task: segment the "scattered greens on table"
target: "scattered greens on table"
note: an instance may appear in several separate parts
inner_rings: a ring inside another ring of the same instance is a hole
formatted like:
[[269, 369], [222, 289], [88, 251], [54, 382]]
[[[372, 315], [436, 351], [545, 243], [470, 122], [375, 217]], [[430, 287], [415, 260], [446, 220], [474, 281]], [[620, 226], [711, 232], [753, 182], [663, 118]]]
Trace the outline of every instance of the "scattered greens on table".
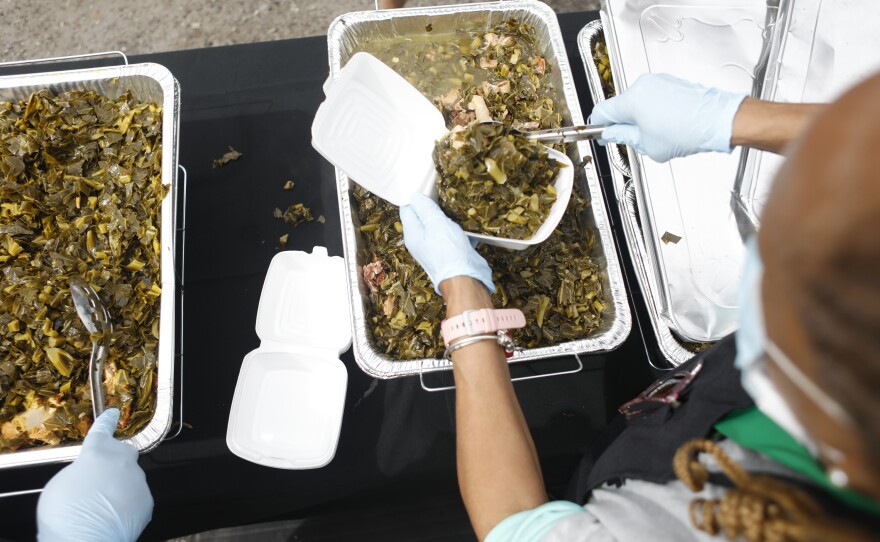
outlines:
[[73, 307], [68, 282], [78, 276], [92, 285], [109, 311], [114, 328], [103, 372], [107, 406], [120, 408], [120, 435], [132, 436], [150, 421], [156, 408], [156, 369], [159, 328], [160, 270], [160, 205], [168, 190], [161, 182], [161, 106], [136, 101], [128, 92], [113, 100], [90, 91], [51, 92], [43, 89], [22, 102], [0, 102], [0, 346], [0, 451], [80, 440], [93, 422], [88, 372], [92, 341]]
[[222, 167], [229, 163], [229, 162], [236, 161], [241, 158], [242, 154], [229, 145], [228, 151], [221, 156], [221, 158], [213, 160], [212, 167], [217, 168]]
[[283, 212], [278, 208], [274, 208], [273, 216], [295, 227], [304, 222], [309, 222], [314, 220], [311, 209], [300, 202], [291, 205]]
[[437, 143], [434, 152], [434, 160], [439, 177], [437, 184], [440, 204], [446, 214], [468, 231], [505, 238], [526, 240], [531, 238], [543, 223], [556, 199], [556, 193], [553, 183], [560, 166], [547, 152], [543, 145], [529, 140], [512, 130], [509, 125], [472, 123], [465, 127], [457, 127]]
[[[561, 126], [562, 117], [554, 103], [561, 96], [548, 77], [552, 68], [539, 51], [534, 27], [509, 19], [484, 32], [463, 31], [377, 41], [362, 46], [409, 80], [443, 112], [449, 126], [465, 126], [476, 120], [474, 95], [482, 96], [492, 117], [523, 131]], [[596, 241], [595, 233], [583, 220], [589, 203], [575, 193], [559, 226], [545, 242], [519, 252], [483, 245], [478, 249], [492, 267], [497, 291], [493, 299], [498, 307], [521, 308], [527, 316], [527, 327], [512, 333], [518, 345], [530, 348], [550, 345], [587, 336], [599, 326], [605, 306], [599, 266], [591, 257]], [[442, 299], [435, 294], [429, 278], [404, 247], [398, 208], [357, 186], [352, 189], [362, 240], [358, 261], [364, 262], [361, 271], [369, 301], [366, 316], [377, 348], [396, 360], [442, 356], [443, 348], [438, 326], [445, 314]]]

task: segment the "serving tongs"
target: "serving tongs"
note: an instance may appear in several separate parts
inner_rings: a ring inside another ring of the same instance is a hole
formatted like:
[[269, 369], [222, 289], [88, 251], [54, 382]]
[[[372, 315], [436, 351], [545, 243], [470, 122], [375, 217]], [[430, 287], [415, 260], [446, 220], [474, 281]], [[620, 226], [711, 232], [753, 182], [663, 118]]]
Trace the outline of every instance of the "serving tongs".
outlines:
[[[511, 132], [524, 136], [525, 139], [535, 141], [544, 144], [555, 144], [600, 139], [603, 131], [608, 126], [600, 125], [583, 125], [530, 131], [525, 131], [510, 127]], [[493, 120], [481, 120], [479, 124], [503, 124], [503, 123]]]
[[89, 365], [89, 374], [94, 420], [105, 410], [105, 395], [103, 385], [103, 364], [106, 358], [111, 334], [113, 328], [109, 313], [94, 289], [82, 279], [73, 278], [69, 284], [71, 294], [77, 313], [83, 324], [90, 334], [92, 341], [92, 348]]

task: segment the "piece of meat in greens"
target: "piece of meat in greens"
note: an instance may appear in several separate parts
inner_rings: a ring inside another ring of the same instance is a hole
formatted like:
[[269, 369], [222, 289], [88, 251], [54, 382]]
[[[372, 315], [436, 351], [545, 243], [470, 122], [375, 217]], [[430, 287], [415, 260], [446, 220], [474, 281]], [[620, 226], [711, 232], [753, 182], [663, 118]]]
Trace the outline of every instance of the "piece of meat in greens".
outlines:
[[439, 177], [437, 184], [441, 209], [467, 231], [503, 238], [522, 240], [530, 239], [543, 223], [556, 199], [556, 191], [553, 184], [560, 167], [541, 144], [528, 140], [509, 126], [498, 123], [477, 123], [462, 127], [456, 127], [437, 143], [434, 150], [434, 161]]

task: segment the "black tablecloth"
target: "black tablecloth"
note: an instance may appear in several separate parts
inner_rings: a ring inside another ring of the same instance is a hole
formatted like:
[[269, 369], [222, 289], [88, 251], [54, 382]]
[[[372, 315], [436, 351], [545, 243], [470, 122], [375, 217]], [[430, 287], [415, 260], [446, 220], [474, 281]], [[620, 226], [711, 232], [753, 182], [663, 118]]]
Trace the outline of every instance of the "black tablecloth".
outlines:
[[[323, 95], [321, 87], [328, 74], [325, 37], [146, 55], [133, 58], [132, 62], [156, 62], [169, 68], [179, 81], [182, 91], [180, 163], [188, 169], [182, 351], [184, 428], [180, 435], [140, 458], [155, 499], [154, 517], [143, 538], [151, 541], [231, 525], [316, 514], [323, 510], [422, 499], [456, 495], [454, 444], [454, 392], [426, 393], [416, 377], [378, 382], [360, 371], [349, 351], [341, 357], [350, 375], [337, 457], [327, 466], [317, 470], [287, 471], [257, 466], [235, 456], [226, 448], [225, 437], [229, 409], [241, 361], [259, 342], [254, 327], [261, 286], [271, 258], [278, 252], [278, 236], [290, 232], [288, 249], [309, 251], [318, 244], [327, 247], [331, 255], [342, 255], [334, 171], [310, 146], [310, 124]], [[604, 427], [618, 405], [639, 392], [652, 377], [642, 336], [635, 320], [632, 334], [622, 347], [611, 354], [585, 356], [586, 369], [579, 374], [518, 383], [516, 387], [551, 489], [564, 487], [580, 457]], [[592, 107], [576, 41], [577, 33], [596, 13], [563, 14], [559, 17], [585, 118]], [[24, 540], [33, 537], [36, 496], [2, 499], [3, 536]], [[42, 487], [60, 465], [0, 471], [0, 492]], [[327, 223], [310, 222], [293, 229], [272, 217], [273, 209], [301, 200]], [[244, 154], [240, 160], [214, 170], [212, 164], [230, 145]], [[570, 359], [540, 362], [540, 370], [573, 364]], [[293, 192], [281, 189], [288, 178], [297, 184]], [[617, 227], [619, 246], [623, 238]]]

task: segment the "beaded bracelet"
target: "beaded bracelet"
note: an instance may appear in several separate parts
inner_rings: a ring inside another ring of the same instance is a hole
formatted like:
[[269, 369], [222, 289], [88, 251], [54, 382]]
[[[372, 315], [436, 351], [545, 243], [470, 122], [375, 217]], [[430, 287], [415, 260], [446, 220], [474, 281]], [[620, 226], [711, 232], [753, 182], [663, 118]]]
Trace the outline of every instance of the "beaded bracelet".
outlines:
[[451, 361], [451, 354], [455, 351], [459, 349], [484, 340], [495, 340], [504, 350], [506, 357], [510, 357], [516, 349], [514, 342], [506, 330], [499, 330], [495, 334], [477, 335], [464, 338], [450, 345], [446, 350], [444, 354], [445, 359]]

